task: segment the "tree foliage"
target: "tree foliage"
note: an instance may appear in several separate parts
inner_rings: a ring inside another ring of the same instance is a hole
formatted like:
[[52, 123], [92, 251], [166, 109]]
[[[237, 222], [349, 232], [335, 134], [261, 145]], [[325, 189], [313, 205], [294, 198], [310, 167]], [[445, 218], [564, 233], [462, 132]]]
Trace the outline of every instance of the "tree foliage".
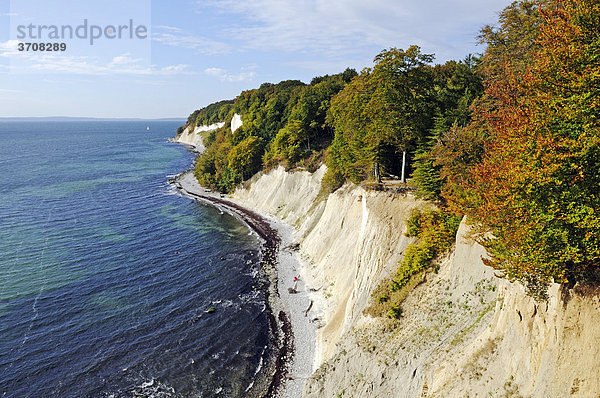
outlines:
[[[472, 119], [471, 106], [475, 100], [479, 99], [483, 92], [483, 84], [481, 76], [477, 72], [479, 59], [469, 55], [463, 62], [449, 61], [442, 65], [436, 65], [433, 70], [435, 79], [434, 84], [433, 103], [435, 107], [435, 114], [432, 127], [429, 132], [428, 140], [422, 142], [416, 153], [414, 160], [414, 171], [412, 177], [412, 184], [417, 188], [416, 195], [427, 200], [442, 201], [442, 188], [444, 180], [457, 176], [456, 172], [463, 173], [462, 169], [455, 167], [451, 173], [442, 172], [440, 165], [435, 160], [443, 155], [434, 149], [436, 143], [445, 142], [456, 135], [456, 131], [470, 123]], [[443, 148], [448, 148], [444, 145], [438, 145]], [[475, 149], [470, 145], [469, 149]], [[468, 151], [464, 155], [469, 156]]]
[[380, 166], [387, 172], [399, 172], [393, 165], [397, 163], [398, 152], [405, 151], [414, 146], [424, 137], [432, 121], [432, 112], [431, 89], [433, 81], [430, 64], [433, 59], [432, 55], [421, 53], [419, 46], [412, 46], [405, 50], [394, 48], [380, 52], [374, 59], [375, 66], [371, 69], [365, 69], [332, 100], [327, 119], [328, 124], [335, 130], [335, 137], [328, 156], [328, 165], [331, 173], [339, 173], [355, 183], [376, 175]]
[[[188, 120], [188, 124], [196, 123], [209, 124], [219, 121], [225, 121], [225, 127], [208, 133], [205, 140], [206, 150], [196, 161], [195, 174], [200, 183], [208, 187], [224, 192], [232, 191], [238, 183], [250, 177], [264, 166], [268, 167], [284, 162], [289, 168], [325, 149], [334, 137], [330, 127], [325, 124], [325, 118], [331, 97], [341, 90], [357, 72], [348, 69], [339, 75], [317, 77], [310, 85], [294, 80], [283, 81], [277, 84], [264, 83], [257, 89], [242, 92], [234, 101], [222, 101], [208, 106], [191, 114]], [[243, 116], [243, 125], [233, 133], [229, 127], [229, 122], [235, 112]]]
[[[450, 174], [463, 164], [463, 175], [449, 180], [444, 188], [445, 196], [480, 225], [479, 238], [489, 252], [487, 263], [499, 270], [508, 278], [523, 281], [538, 298], [544, 298], [546, 284], [552, 281], [570, 283], [597, 278], [600, 261], [600, 199], [597, 194], [600, 184], [600, 127], [599, 123], [600, 73], [600, 6], [597, 2], [584, 0], [546, 1], [543, 7], [535, 7], [532, 2], [523, 1], [514, 3], [501, 13], [500, 28], [485, 28], [481, 37], [489, 45], [482, 61], [486, 79], [486, 96], [476, 109], [478, 122], [460, 131], [437, 150], [447, 157], [440, 162], [445, 174]], [[474, 156], [463, 158], [469, 151], [468, 136], [482, 136]]]
[[330, 105], [330, 99], [343, 88], [356, 73], [349, 69], [338, 75], [314, 78], [309, 86], [305, 87], [300, 94], [298, 100], [293, 106], [285, 126], [279, 130], [271, 144], [269, 151], [265, 154], [264, 163], [268, 165], [284, 162], [288, 165], [293, 165], [302, 159], [308, 157], [312, 152], [321, 150], [327, 147], [333, 138], [333, 130], [325, 122], [325, 118]]

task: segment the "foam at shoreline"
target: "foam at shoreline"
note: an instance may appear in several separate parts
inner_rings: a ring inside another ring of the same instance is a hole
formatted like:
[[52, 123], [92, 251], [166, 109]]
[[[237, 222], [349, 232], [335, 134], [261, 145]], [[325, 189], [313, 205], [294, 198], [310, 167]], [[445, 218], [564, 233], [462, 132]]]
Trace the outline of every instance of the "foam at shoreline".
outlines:
[[[300, 397], [306, 380], [312, 374], [316, 337], [316, 324], [311, 322], [310, 309], [312, 301], [305, 287], [304, 280], [305, 273], [293, 250], [293, 239], [294, 229], [279, 219], [259, 214], [240, 205], [238, 201], [208, 190], [200, 186], [190, 171], [181, 175], [175, 183], [180, 191], [196, 199], [205, 201], [225, 210], [238, 217], [273, 248], [275, 254], [272, 264], [275, 268], [270, 276], [272, 281], [269, 298], [269, 303], [273, 317], [278, 319], [278, 324], [274, 333], [279, 341], [279, 355], [272, 359], [274, 368], [265, 367], [265, 372], [273, 374], [268, 390], [276, 393], [277, 397]], [[294, 294], [293, 291], [295, 277], [299, 277]], [[267, 388], [264, 384], [256, 388]]]

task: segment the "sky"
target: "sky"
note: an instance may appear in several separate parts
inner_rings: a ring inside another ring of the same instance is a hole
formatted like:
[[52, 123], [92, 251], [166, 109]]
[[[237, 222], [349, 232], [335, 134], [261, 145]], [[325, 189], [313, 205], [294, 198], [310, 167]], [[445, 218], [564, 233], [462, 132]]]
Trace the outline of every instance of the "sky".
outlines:
[[[193, 111], [216, 101], [235, 98], [241, 91], [259, 87], [261, 83], [295, 79], [308, 83], [313, 77], [341, 72], [348, 67], [359, 70], [372, 65], [373, 58], [384, 49], [394, 47], [406, 49], [413, 44], [420, 46], [423, 53], [435, 54], [435, 63], [464, 59], [468, 54], [482, 53], [485, 49], [477, 43], [477, 33], [482, 26], [496, 23], [500, 11], [511, 2], [507, 0], [252, 0], [101, 0], [0, 0], [0, 117], [32, 117], [55, 116], [135, 118], [147, 119], [173, 117], [184, 118]], [[39, 51], [39, 44], [48, 42], [66, 45], [65, 51]], [[37, 43], [38, 51], [19, 51], [20, 43]]]

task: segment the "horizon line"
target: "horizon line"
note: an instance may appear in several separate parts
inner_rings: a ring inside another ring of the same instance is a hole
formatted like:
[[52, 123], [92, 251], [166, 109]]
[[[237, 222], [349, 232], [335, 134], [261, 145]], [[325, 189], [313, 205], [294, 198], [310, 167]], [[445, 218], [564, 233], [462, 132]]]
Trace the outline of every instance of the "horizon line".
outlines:
[[29, 120], [78, 120], [83, 121], [87, 120], [92, 121], [110, 120], [121, 121], [165, 121], [169, 120], [176, 121], [182, 120], [183, 121], [187, 120], [187, 117], [169, 117], [153, 118], [131, 117], [97, 117], [75, 116], [19, 116], [15, 117], [11, 116], [0, 116], [0, 121], [13, 120], [17, 121], [22, 120], [22, 121]]

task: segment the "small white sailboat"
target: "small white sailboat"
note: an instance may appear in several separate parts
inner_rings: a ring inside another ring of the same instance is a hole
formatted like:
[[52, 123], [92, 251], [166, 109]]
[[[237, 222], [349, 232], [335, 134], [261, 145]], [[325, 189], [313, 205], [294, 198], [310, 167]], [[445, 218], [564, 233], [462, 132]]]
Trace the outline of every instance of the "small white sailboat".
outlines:
[[146, 126], [146, 131], [150, 131], [150, 127], [148, 126]]

